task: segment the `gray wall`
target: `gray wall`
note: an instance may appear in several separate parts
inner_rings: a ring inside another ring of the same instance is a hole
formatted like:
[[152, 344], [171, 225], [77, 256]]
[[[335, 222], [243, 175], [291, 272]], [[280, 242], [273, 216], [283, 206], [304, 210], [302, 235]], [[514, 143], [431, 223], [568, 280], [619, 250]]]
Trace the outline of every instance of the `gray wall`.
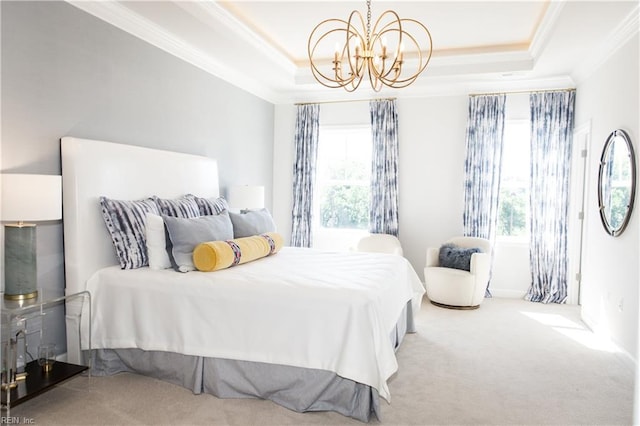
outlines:
[[[272, 182], [274, 106], [158, 49], [64, 2], [13, 2], [1, 1], [1, 121], [1, 173], [61, 174], [59, 139], [65, 135], [123, 143], [209, 156], [219, 160], [221, 191], [234, 184], [264, 184], [267, 207], [271, 207]], [[63, 227], [58, 223], [38, 225], [38, 261], [40, 285], [61, 294], [64, 288]], [[62, 317], [48, 319], [53, 339], [64, 352], [65, 341]]]

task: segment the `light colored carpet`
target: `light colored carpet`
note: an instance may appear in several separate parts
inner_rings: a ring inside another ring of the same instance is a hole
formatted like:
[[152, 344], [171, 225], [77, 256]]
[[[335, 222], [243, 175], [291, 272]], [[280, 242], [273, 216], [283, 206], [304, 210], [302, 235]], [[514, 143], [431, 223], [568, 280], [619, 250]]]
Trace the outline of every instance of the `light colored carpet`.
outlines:
[[[418, 333], [407, 336], [398, 353], [399, 371], [390, 381], [391, 405], [381, 400], [382, 424], [395, 425], [463, 424], [536, 425], [544, 424], [581, 425], [620, 425], [632, 423], [634, 374], [632, 362], [622, 354], [613, 352], [596, 341], [579, 320], [579, 307], [563, 305], [547, 305], [507, 299], [487, 299], [477, 311], [460, 311], [438, 308], [425, 301], [417, 319]], [[295, 413], [268, 401], [245, 399], [218, 399], [209, 395], [194, 395], [187, 389], [133, 374], [120, 374], [112, 377], [77, 377], [11, 410], [11, 415], [43, 425], [143, 425], [303, 425], [363, 424], [335, 413]]]

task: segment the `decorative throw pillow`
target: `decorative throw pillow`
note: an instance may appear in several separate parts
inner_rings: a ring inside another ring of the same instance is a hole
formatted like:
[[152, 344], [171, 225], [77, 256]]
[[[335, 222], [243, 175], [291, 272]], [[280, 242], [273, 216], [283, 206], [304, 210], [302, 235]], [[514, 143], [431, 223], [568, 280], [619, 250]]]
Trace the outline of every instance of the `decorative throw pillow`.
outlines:
[[196, 218], [179, 218], [163, 216], [166, 229], [166, 248], [171, 264], [176, 271], [183, 272], [191, 271], [195, 269], [192, 258], [194, 248], [199, 244], [206, 241], [225, 240], [233, 238], [233, 228], [227, 212], [226, 211], [218, 215], [204, 216]]
[[480, 248], [465, 248], [450, 244], [445, 244], [440, 248], [439, 255], [439, 266], [442, 267], [453, 268], [468, 271], [470, 271], [470, 263], [472, 254], [481, 252]]
[[141, 200], [130, 201], [126, 200], [115, 200], [102, 196], [100, 202], [104, 222], [111, 236], [121, 268], [126, 269], [134, 269], [148, 265], [148, 256], [146, 246], [145, 226], [147, 213], [159, 214], [159, 210], [154, 200], [150, 198]]
[[188, 194], [184, 197], [189, 197], [195, 201], [198, 207], [201, 216], [214, 215], [218, 215], [224, 211], [229, 209], [228, 203], [223, 197], [211, 198], [203, 198], [197, 197], [191, 194]]
[[153, 270], [158, 270], [167, 269], [172, 267], [167, 251], [166, 246], [165, 227], [163, 217], [148, 212], [146, 220], [146, 242], [148, 257], [149, 268]]
[[234, 238], [241, 238], [276, 231], [276, 227], [270, 212], [265, 208], [262, 209], [249, 211], [245, 213], [229, 213], [233, 227]]
[[282, 248], [283, 244], [282, 238], [278, 233], [273, 232], [254, 236], [229, 240], [205, 242], [196, 246], [193, 253], [193, 261], [196, 268], [201, 271], [210, 272], [231, 267], [256, 260], [276, 253]]
[[160, 209], [160, 213], [167, 216], [185, 218], [192, 218], [200, 216], [199, 208], [195, 200], [191, 197], [186, 196], [178, 199], [163, 199], [155, 196], [152, 197]]

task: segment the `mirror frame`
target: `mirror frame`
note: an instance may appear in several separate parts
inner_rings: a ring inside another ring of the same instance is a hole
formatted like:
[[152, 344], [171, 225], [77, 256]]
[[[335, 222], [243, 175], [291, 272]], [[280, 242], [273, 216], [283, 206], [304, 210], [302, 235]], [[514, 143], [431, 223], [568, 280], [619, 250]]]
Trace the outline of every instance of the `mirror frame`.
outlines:
[[[598, 178], [598, 203], [600, 216], [604, 227], [607, 233], [613, 237], [617, 237], [624, 231], [630, 220], [635, 198], [636, 182], [636, 163], [634, 150], [630, 139], [627, 133], [621, 129], [615, 129], [608, 137], [606, 141], [601, 155]], [[611, 225], [605, 213], [605, 207], [603, 201], [603, 179], [605, 171], [605, 166], [611, 151], [611, 147], [617, 138], [621, 138], [625, 142], [629, 155], [629, 162], [631, 170], [631, 182], [630, 197], [626, 212], [621, 224], [616, 229]]]

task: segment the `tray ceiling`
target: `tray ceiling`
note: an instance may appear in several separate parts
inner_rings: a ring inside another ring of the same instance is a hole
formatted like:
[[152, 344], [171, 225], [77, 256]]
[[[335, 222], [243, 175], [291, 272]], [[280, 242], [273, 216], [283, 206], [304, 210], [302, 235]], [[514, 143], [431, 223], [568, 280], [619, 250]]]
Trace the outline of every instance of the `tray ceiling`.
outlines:
[[347, 19], [353, 9], [366, 15], [366, 1], [183, 1], [104, 1], [100, 2], [68, 1], [74, 5], [229, 82], [273, 103], [283, 103], [368, 98], [382, 96], [427, 96], [475, 92], [544, 89], [574, 86], [619, 45], [638, 32], [638, 1], [372, 1], [372, 21], [388, 8], [396, 11], [401, 18], [417, 19], [428, 27], [433, 39], [433, 55], [429, 66], [414, 84], [404, 89], [388, 89], [376, 94], [362, 85], [357, 92], [348, 93], [341, 89], [328, 89], [315, 82], [308, 67], [307, 40], [312, 30], [320, 21], [330, 18]]

